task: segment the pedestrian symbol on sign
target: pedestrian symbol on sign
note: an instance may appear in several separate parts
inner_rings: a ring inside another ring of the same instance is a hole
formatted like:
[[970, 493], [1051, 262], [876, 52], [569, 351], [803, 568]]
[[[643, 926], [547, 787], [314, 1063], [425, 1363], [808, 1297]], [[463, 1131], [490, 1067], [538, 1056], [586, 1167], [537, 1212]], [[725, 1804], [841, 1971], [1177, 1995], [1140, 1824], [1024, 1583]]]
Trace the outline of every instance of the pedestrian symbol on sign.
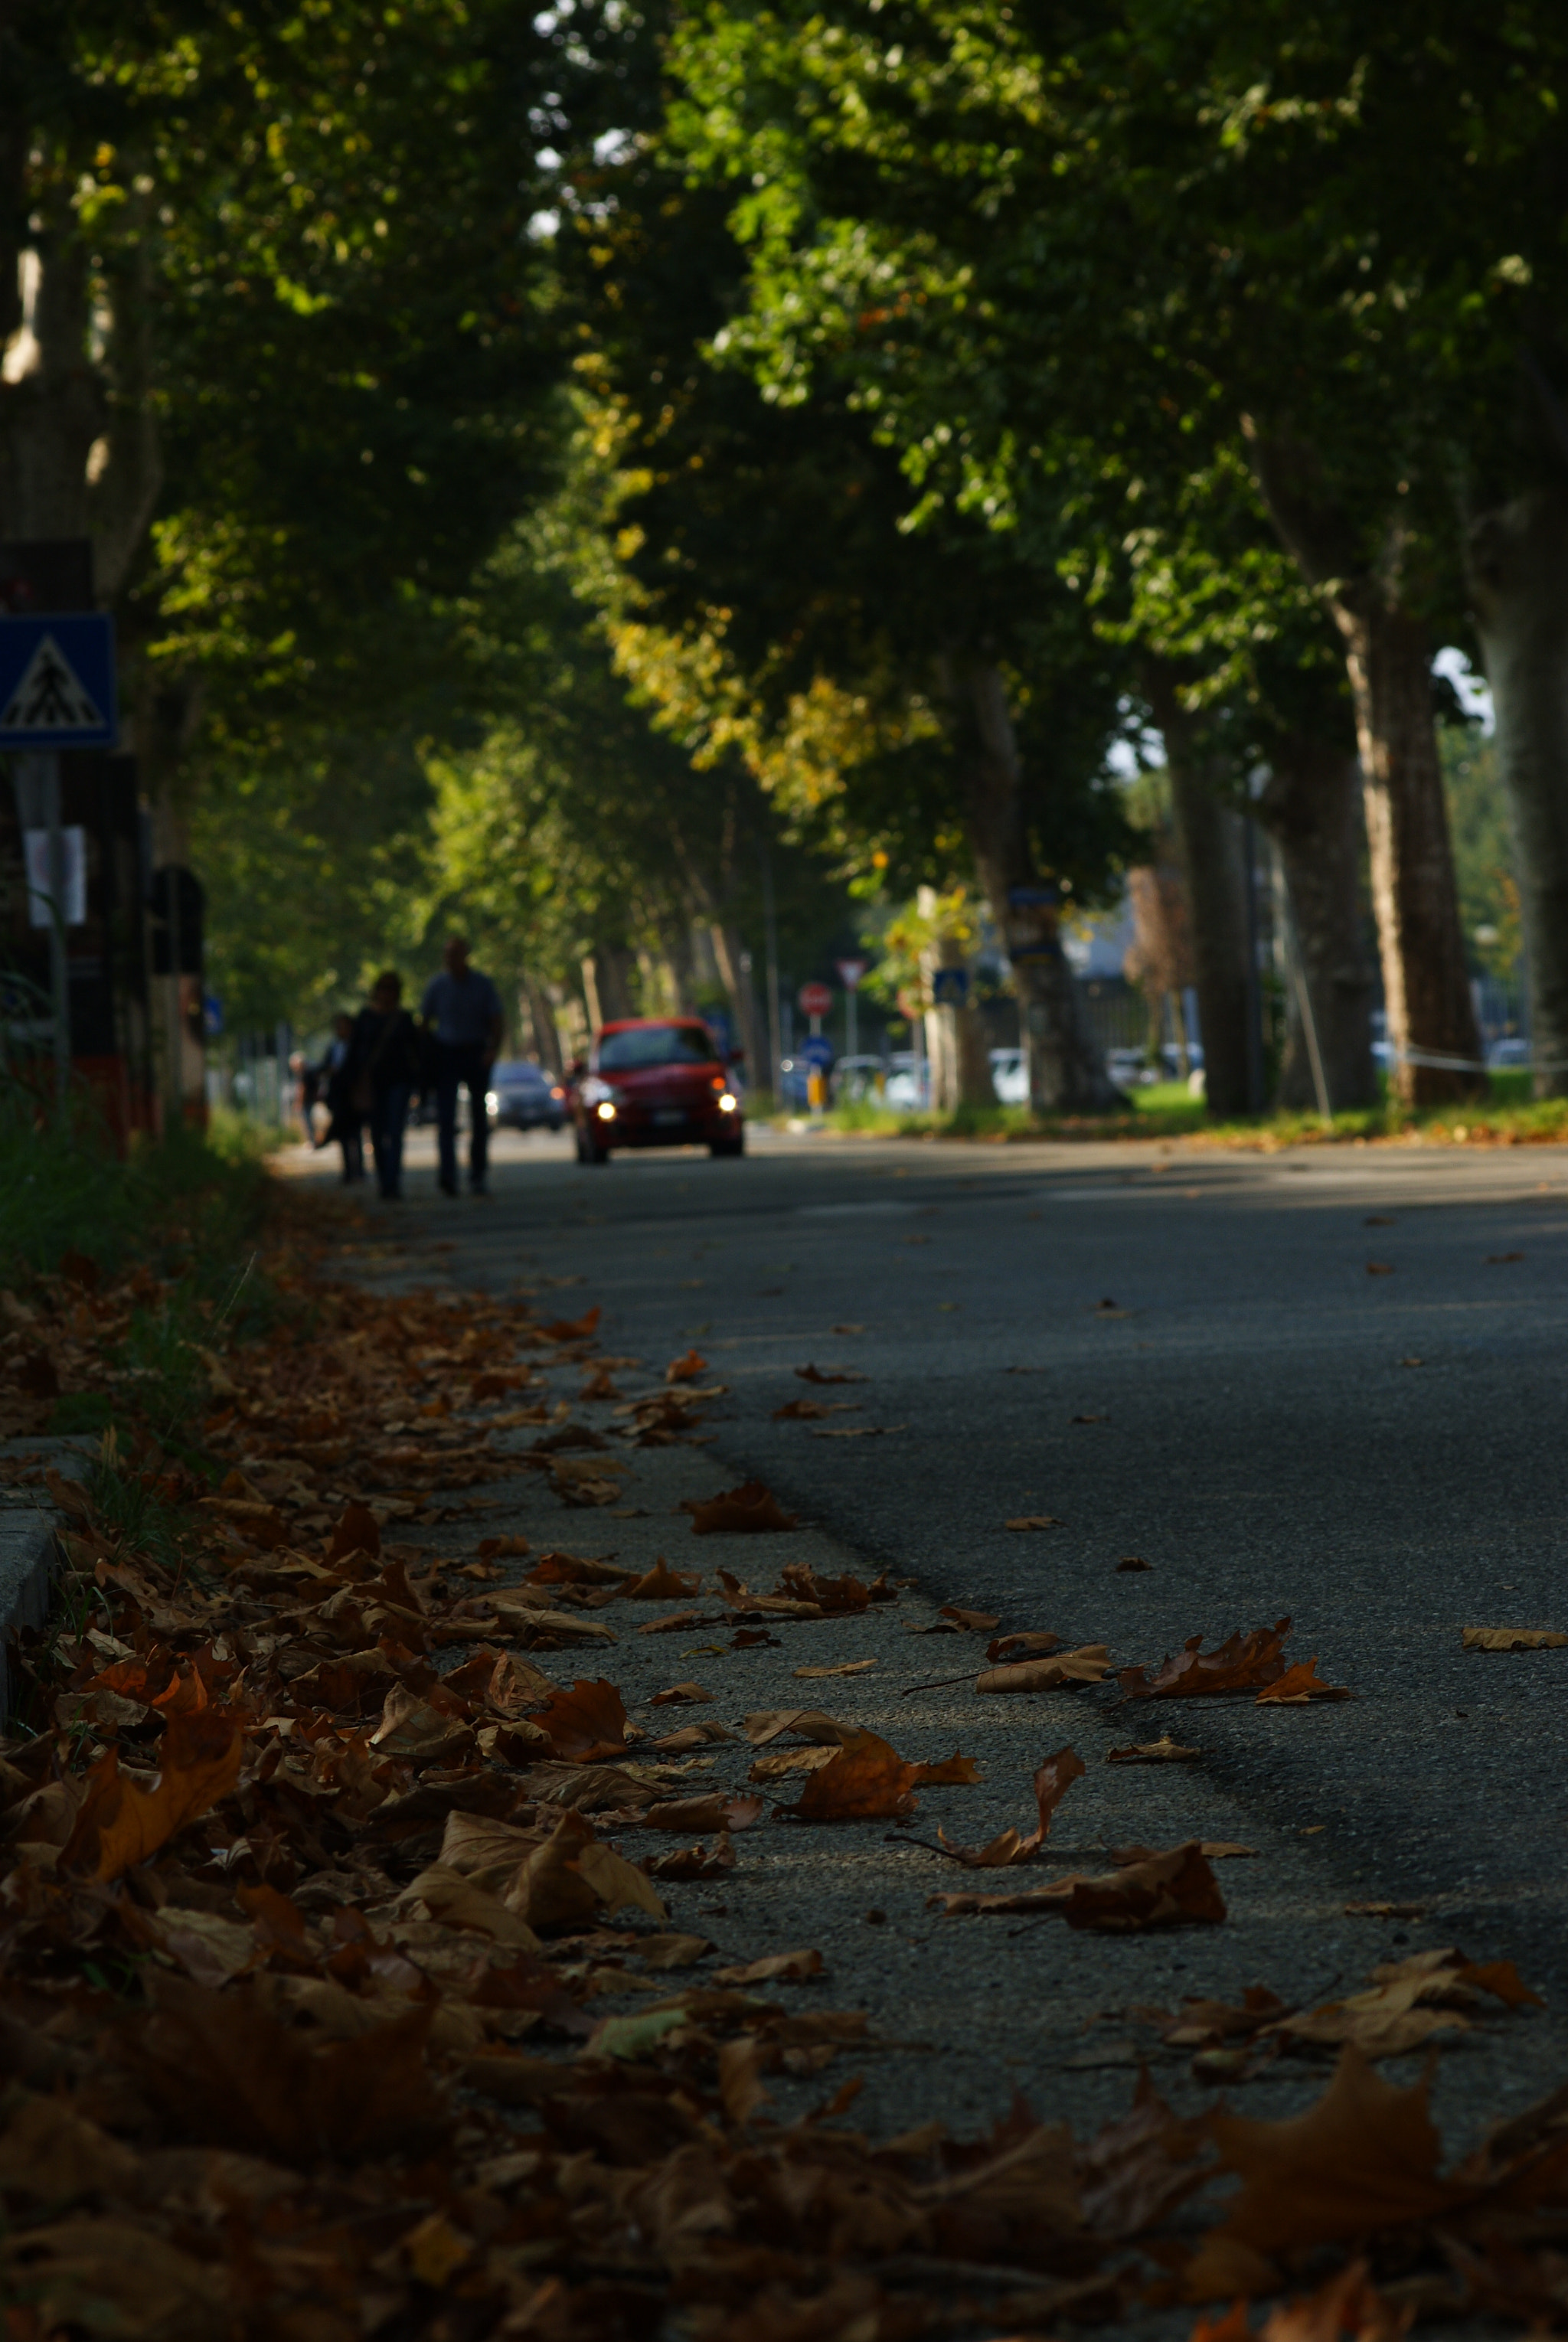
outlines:
[[0, 730], [72, 734], [103, 726], [104, 716], [50, 634], [43, 635], [0, 719]]

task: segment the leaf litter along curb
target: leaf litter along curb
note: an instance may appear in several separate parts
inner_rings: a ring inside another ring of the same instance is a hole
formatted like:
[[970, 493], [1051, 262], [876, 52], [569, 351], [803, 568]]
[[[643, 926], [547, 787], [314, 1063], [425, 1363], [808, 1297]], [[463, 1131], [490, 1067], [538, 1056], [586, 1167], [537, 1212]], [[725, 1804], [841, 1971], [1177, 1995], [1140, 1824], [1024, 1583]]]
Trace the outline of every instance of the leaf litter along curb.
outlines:
[[[1551, 2243], [1568, 2197], [1568, 2107], [1551, 2099], [1445, 2180], [1421, 2093], [1391, 2092], [1348, 2049], [1324, 2098], [1292, 2123], [1182, 2122], [1144, 2082], [1129, 2114], [1084, 2143], [1018, 2105], [985, 2138], [959, 2143], [934, 2126], [880, 2146], [838, 2126], [859, 2084], [824, 2070], [871, 2044], [864, 2012], [828, 2008], [815, 1947], [741, 1960], [673, 1992], [655, 1982], [707, 1957], [708, 1939], [670, 1927], [668, 1892], [734, 1870], [758, 1801], [682, 1789], [684, 1767], [638, 1748], [615, 1684], [574, 1665], [573, 1646], [616, 1638], [598, 1613], [642, 1590], [613, 1560], [554, 1552], [506, 1586], [500, 1561], [528, 1557], [524, 1537], [479, 1539], [476, 1559], [437, 1558], [406, 1537], [415, 1525], [484, 1511], [484, 1483], [537, 1468], [580, 1510], [558, 1456], [501, 1456], [489, 1433], [522, 1420], [563, 1425], [534, 1362], [584, 1368], [585, 1399], [612, 1397], [593, 1351], [600, 1313], [535, 1326], [524, 1306], [334, 1287], [301, 1246], [318, 1319], [311, 1335], [213, 1349], [200, 1452], [174, 1457], [119, 1387], [124, 1432], [87, 1496], [64, 1481], [66, 1623], [22, 1654], [33, 1733], [5, 1742], [0, 1780], [8, 1851], [0, 1902], [6, 2091], [0, 2169], [8, 2222], [0, 2248], [15, 2342], [93, 2333], [345, 2342], [362, 2335], [638, 2342], [674, 2316], [697, 2342], [974, 2334], [1128, 2311], [1153, 2282], [1190, 2299], [1278, 2288], [1298, 2245], [1356, 2246], [1376, 2205], [1383, 2260], [1338, 2281], [1521, 2317], [1555, 2314]], [[933, 1779], [973, 1779], [970, 1759], [921, 1767], [854, 1724], [789, 1709], [747, 1722], [753, 1748], [788, 1735], [814, 1769], [799, 1803], [847, 1827]], [[1186, 1846], [1068, 1886], [1082, 1922], [1137, 1926], [1214, 1892], [1201, 1849]], [[28, 1354], [113, 1389], [116, 1370], [94, 1349], [124, 1298], [44, 1278], [15, 1304]], [[727, 1596], [852, 1619], [893, 1591], [795, 1576], [774, 1597]], [[1415, 2010], [1507, 1981], [1463, 1965], [1393, 1988]], [[784, 2125], [771, 2113], [770, 2077], [824, 2076], [816, 2116]], [[1239, 2196], [1206, 2217], [1168, 2220], [1223, 2167], [1245, 2175]], [[615, 1838], [666, 1827], [711, 1839], [633, 1861]], [[1035, 1777], [1039, 1842], [1073, 1770], [1064, 1750]], [[592, 1999], [643, 1987], [654, 2003], [596, 2020]], [[1369, 2200], [1363, 2166], [1374, 2147], [1385, 2167]], [[537, 1665], [562, 1653], [572, 1682]]]

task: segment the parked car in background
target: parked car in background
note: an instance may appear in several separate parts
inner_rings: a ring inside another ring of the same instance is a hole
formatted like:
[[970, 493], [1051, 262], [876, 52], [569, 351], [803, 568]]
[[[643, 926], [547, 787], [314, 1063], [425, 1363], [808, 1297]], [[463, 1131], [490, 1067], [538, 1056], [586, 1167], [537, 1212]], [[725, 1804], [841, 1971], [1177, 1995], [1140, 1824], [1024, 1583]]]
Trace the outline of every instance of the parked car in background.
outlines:
[[586, 1070], [574, 1086], [571, 1099], [580, 1163], [601, 1165], [621, 1148], [706, 1144], [712, 1156], [737, 1156], [744, 1152], [744, 1115], [740, 1095], [711, 1030], [695, 1018], [620, 1020], [604, 1026], [596, 1036]]
[[1022, 1046], [993, 1048], [989, 1053], [994, 1091], [998, 1103], [1004, 1105], [1027, 1105], [1029, 1101], [1028, 1073]]
[[1525, 1067], [1532, 1064], [1533, 1046], [1528, 1038], [1519, 1036], [1503, 1036], [1495, 1039], [1485, 1047], [1485, 1062], [1489, 1067], [1501, 1069]]
[[924, 1111], [929, 1104], [929, 1069], [926, 1058], [911, 1051], [893, 1052], [888, 1061], [889, 1070], [884, 1096], [885, 1105], [897, 1111], [909, 1112]]
[[881, 1056], [860, 1055], [842, 1057], [835, 1062], [830, 1078], [830, 1090], [834, 1105], [866, 1101], [880, 1102], [880, 1087], [885, 1070]]
[[527, 1060], [498, 1061], [493, 1068], [485, 1102], [491, 1126], [526, 1130], [545, 1126], [556, 1132], [564, 1126], [567, 1113], [567, 1094], [564, 1085], [549, 1076], [536, 1063]]

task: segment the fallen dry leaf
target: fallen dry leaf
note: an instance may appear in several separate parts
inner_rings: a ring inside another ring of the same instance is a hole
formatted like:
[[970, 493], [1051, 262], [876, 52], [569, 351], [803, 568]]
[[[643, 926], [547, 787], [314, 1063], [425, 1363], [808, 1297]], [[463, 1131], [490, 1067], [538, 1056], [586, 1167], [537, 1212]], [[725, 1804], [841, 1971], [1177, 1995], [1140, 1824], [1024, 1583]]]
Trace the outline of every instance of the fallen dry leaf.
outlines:
[[694, 1682], [684, 1682], [672, 1686], [653, 1696], [648, 1705], [656, 1707], [662, 1706], [711, 1703], [714, 1696]]
[[204, 1814], [236, 1784], [245, 1747], [237, 1719], [224, 1708], [203, 1708], [171, 1716], [159, 1746], [159, 1770], [150, 1789], [137, 1787], [120, 1772], [117, 1750], [111, 1746], [88, 1772], [86, 1793], [57, 1861], [60, 1871], [106, 1883], [146, 1859], [187, 1823]]
[[1066, 1525], [1054, 1516], [1031, 1515], [1009, 1518], [1004, 1525], [1006, 1529], [1016, 1532], [1042, 1531]]
[[1394, 1273], [1393, 1265], [1384, 1263], [1368, 1262], [1366, 1266], [1366, 1274], [1374, 1276], [1389, 1276]]
[[831, 1763], [813, 1773], [797, 1805], [783, 1810], [798, 1821], [816, 1823], [896, 1817], [914, 1811], [917, 1802], [912, 1791], [922, 1768], [900, 1758], [890, 1744], [873, 1733], [856, 1730], [846, 1734]]
[[980, 1672], [975, 1681], [975, 1691], [984, 1694], [1034, 1694], [1081, 1684], [1094, 1684], [1103, 1680], [1109, 1670], [1108, 1649], [1106, 1646], [1093, 1646], [1054, 1656], [994, 1666]]
[[820, 1418], [833, 1413], [844, 1411], [858, 1411], [861, 1403], [838, 1402], [825, 1403], [805, 1398], [799, 1398], [788, 1402], [773, 1411], [771, 1420], [807, 1420]]
[[603, 1313], [601, 1306], [595, 1306], [576, 1321], [556, 1320], [537, 1329], [543, 1338], [554, 1344], [566, 1344], [587, 1340], [594, 1335]]
[[678, 1833], [704, 1835], [715, 1831], [733, 1832], [750, 1828], [764, 1817], [766, 1808], [762, 1799], [753, 1797], [734, 1797], [722, 1790], [664, 1802], [646, 1807], [639, 1817], [641, 1826]]
[[1527, 1651], [1568, 1646], [1568, 1635], [1555, 1630], [1467, 1627], [1463, 1630], [1463, 1648], [1491, 1652]]
[[853, 1736], [856, 1728], [830, 1717], [821, 1711], [790, 1708], [753, 1712], [743, 1718], [743, 1731], [752, 1746], [764, 1746], [788, 1731], [800, 1737], [821, 1745], [841, 1746]]
[[687, 1597], [701, 1588], [702, 1579], [699, 1572], [683, 1575], [672, 1569], [663, 1556], [659, 1556], [653, 1569], [623, 1586], [624, 1597], [630, 1600], [665, 1600]]
[[1146, 1559], [1137, 1556], [1126, 1556], [1118, 1561], [1115, 1566], [1116, 1574], [1145, 1572], [1151, 1570], [1153, 1566]]
[[570, 1691], [558, 1691], [546, 1707], [535, 1713], [529, 1720], [546, 1734], [557, 1756], [569, 1763], [590, 1765], [625, 1752], [626, 1713], [618, 1689], [610, 1682], [578, 1680]]
[[984, 1847], [956, 1847], [940, 1828], [937, 1836], [944, 1852], [971, 1867], [992, 1868], [1008, 1867], [1033, 1859], [1046, 1840], [1056, 1807], [1074, 1779], [1084, 1777], [1086, 1767], [1069, 1746], [1044, 1761], [1034, 1775], [1033, 1783], [1037, 1807], [1037, 1827], [1025, 1836], [1010, 1827]]
[[650, 1857], [645, 1866], [648, 1877], [679, 1882], [689, 1882], [722, 1876], [735, 1867], [736, 1857], [733, 1843], [727, 1837], [721, 1837], [709, 1853], [699, 1844], [661, 1856]]
[[1485, 1256], [1485, 1265], [1505, 1265], [1522, 1262], [1525, 1256], [1522, 1251], [1510, 1251]]
[[949, 1916], [974, 1915], [1006, 1916], [1036, 1914], [1063, 1917], [1074, 1927], [1101, 1932], [1141, 1932], [1175, 1925], [1221, 1923], [1227, 1914], [1218, 1886], [1196, 1841], [1100, 1877], [1071, 1874], [1044, 1887], [996, 1895], [969, 1890], [942, 1893], [928, 1898], [933, 1906], [940, 1905]]
[[796, 1516], [785, 1513], [762, 1482], [754, 1480], [707, 1500], [684, 1499], [680, 1508], [690, 1513], [694, 1534], [750, 1533], [792, 1529], [796, 1526]]
[[1109, 1763], [1134, 1764], [1150, 1764], [1198, 1761], [1202, 1753], [1198, 1748], [1180, 1746], [1166, 1734], [1158, 1740], [1146, 1744], [1133, 1744], [1108, 1751], [1105, 1761]]
[[1464, 2203], [1469, 2191], [1437, 2176], [1442, 2143], [1427, 2112], [1428, 2078], [1403, 2090], [1384, 2082], [1355, 2047], [1346, 2047], [1324, 2096], [1303, 2115], [1272, 2123], [1216, 2111], [1203, 2126], [1217, 2146], [1222, 2168], [1240, 2174], [1243, 2183], [1220, 2226], [1208, 2234], [1183, 2273], [1182, 2292], [1193, 2301], [1274, 2290], [1280, 2280], [1272, 2255], [1366, 2236], [1375, 2230], [1449, 2212]]
[[1211, 1654], [1201, 1655], [1202, 1635], [1190, 1637], [1180, 1655], [1167, 1656], [1152, 1678], [1143, 1666], [1122, 1670], [1117, 1677], [1124, 1698], [1169, 1697], [1259, 1690], [1277, 1681], [1287, 1670], [1282, 1649], [1292, 1623], [1288, 1616], [1278, 1620], [1273, 1628], [1235, 1634]]
[[764, 1957], [747, 1963], [716, 1970], [713, 1981], [721, 1987], [742, 1987], [763, 1983], [807, 1980], [823, 1973], [824, 1965], [820, 1950], [806, 1949]]
[[960, 1631], [969, 1632], [992, 1633], [1000, 1621], [996, 1616], [949, 1605], [942, 1606], [938, 1614], [939, 1617], [949, 1622]]
[[689, 1348], [684, 1355], [670, 1362], [665, 1368], [665, 1382], [672, 1385], [692, 1382], [707, 1370], [708, 1363], [694, 1348]]
[[872, 1670], [879, 1664], [874, 1657], [831, 1666], [804, 1666], [793, 1670], [796, 1679], [815, 1679], [851, 1676]]
[[822, 1371], [812, 1363], [794, 1370], [798, 1377], [811, 1384], [821, 1386], [863, 1383], [871, 1379], [865, 1374], [849, 1370]]
[[1328, 1686], [1316, 1674], [1317, 1659], [1315, 1656], [1309, 1662], [1294, 1664], [1275, 1682], [1265, 1686], [1258, 1695], [1255, 1704], [1281, 1705], [1343, 1700], [1354, 1696], [1347, 1690]]
[[1410, 2053], [1441, 2031], [1467, 2031], [1480, 1992], [1514, 2007], [1544, 2005], [1521, 1980], [1512, 1961], [1476, 1966], [1451, 1947], [1376, 1967], [1369, 1989], [1312, 2010], [1293, 2012], [1270, 2028], [1290, 2040], [1322, 2047], [1351, 2046], [1371, 2061]]
[[1064, 1638], [1056, 1634], [1041, 1631], [1013, 1634], [994, 1639], [987, 1646], [986, 1657], [994, 1662], [1011, 1657], [1039, 1656], [1061, 1648]]
[[757, 1758], [749, 1768], [748, 1778], [754, 1780], [767, 1780], [783, 1777], [794, 1771], [815, 1771], [832, 1762], [837, 1751], [835, 1746], [816, 1746], [778, 1752]]

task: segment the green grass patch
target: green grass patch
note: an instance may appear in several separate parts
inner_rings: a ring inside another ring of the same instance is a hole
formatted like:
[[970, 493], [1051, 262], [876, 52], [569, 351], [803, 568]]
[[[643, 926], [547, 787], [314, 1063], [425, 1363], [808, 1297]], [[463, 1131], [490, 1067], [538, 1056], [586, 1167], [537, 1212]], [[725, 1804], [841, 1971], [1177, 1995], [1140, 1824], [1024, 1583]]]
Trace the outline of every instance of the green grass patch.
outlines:
[[1268, 1147], [1423, 1138], [1440, 1145], [1568, 1143], [1568, 1098], [1534, 1099], [1529, 1072], [1506, 1068], [1492, 1075], [1484, 1098], [1412, 1111], [1388, 1097], [1385, 1085], [1379, 1105], [1336, 1115], [1327, 1122], [1314, 1112], [1287, 1112], [1216, 1121], [1181, 1082], [1160, 1083], [1131, 1092], [1129, 1106], [1108, 1114], [1036, 1118], [1024, 1106], [964, 1107], [951, 1116], [896, 1112], [870, 1099], [837, 1106], [824, 1117], [827, 1129], [847, 1135], [905, 1138], [990, 1139], [1198, 1139], [1212, 1144]]

